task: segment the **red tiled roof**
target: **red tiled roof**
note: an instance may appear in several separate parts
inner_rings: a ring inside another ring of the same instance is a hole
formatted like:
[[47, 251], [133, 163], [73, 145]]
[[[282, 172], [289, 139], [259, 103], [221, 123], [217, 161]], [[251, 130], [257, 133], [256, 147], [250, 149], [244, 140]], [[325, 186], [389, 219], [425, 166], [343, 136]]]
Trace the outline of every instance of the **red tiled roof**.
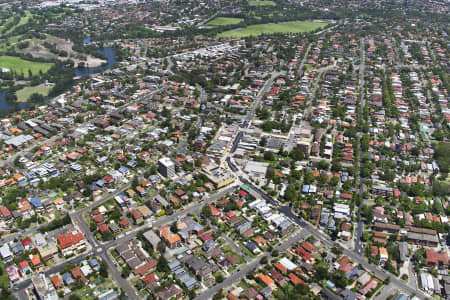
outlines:
[[84, 239], [84, 235], [82, 233], [78, 233], [74, 234], [71, 232], [66, 233], [68, 234], [62, 234], [57, 236], [57, 239], [59, 246], [63, 249], [67, 248], [78, 243]]
[[294, 274], [292, 273], [291, 273], [288, 275], [291, 281], [294, 285], [303, 284], [305, 284], [305, 282]]

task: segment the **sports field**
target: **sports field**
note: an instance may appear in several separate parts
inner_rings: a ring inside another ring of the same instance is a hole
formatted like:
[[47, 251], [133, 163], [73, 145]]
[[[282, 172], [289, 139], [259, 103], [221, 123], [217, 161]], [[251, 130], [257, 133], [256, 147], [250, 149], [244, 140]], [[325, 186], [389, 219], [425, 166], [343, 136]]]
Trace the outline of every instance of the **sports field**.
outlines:
[[218, 26], [233, 25], [238, 24], [244, 20], [241, 18], [237, 18], [221, 17], [217, 17], [215, 18], [206, 24], [204, 25], [209, 26]]
[[34, 86], [26, 87], [16, 92], [16, 96], [17, 96], [19, 102], [23, 102], [27, 101], [32, 94], [37, 93], [43, 95], [43, 96], [47, 96], [50, 91], [52, 87], [53, 86], [41, 85], [37, 85], [39, 86]]
[[274, 6], [277, 4], [273, 1], [249, 1], [249, 6]]
[[6, 68], [17, 73], [23, 73], [25, 77], [28, 77], [28, 70], [32, 70], [30, 71], [34, 74], [38, 74], [41, 70], [43, 74], [48, 71], [53, 65], [53, 63], [35, 62], [24, 60], [18, 57], [8, 56], [0, 56], [0, 68]]
[[257, 36], [262, 34], [285, 33], [296, 33], [307, 32], [315, 30], [326, 26], [329, 22], [322, 22], [300, 21], [293, 21], [295, 22], [274, 23], [253, 25], [243, 28], [236, 29], [223, 32], [218, 35], [218, 37], [231, 37], [240, 38], [250, 36]]

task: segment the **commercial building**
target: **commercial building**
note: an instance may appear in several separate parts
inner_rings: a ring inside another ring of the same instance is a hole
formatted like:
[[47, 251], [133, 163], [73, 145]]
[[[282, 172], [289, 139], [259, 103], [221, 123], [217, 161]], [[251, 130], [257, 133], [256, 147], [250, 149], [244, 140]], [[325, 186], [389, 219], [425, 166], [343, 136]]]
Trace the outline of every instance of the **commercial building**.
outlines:
[[175, 172], [175, 165], [173, 161], [169, 158], [167, 157], [163, 157], [165, 158], [162, 158], [158, 161], [159, 169], [160, 174], [169, 179], [175, 177], [176, 173]]

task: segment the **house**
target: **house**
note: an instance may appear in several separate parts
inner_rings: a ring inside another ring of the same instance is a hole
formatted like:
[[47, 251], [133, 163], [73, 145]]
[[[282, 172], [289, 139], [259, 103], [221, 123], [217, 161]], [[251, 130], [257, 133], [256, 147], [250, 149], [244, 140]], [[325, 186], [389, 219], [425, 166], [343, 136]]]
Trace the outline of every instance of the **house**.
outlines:
[[11, 245], [11, 249], [14, 255], [16, 255], [22, 253], [24, 250], [24, 248], [21, 242], [16, 242]]
[[98, 296], [98, 300], [112, 300], [117, 299], [119, 295], [117, 293], [115, 290], [109, 289], [111, 290], [109, 290]]
[[306, 284], [303, 280], [298, 277], [293, 273], [291, 273], [287, 276], [289, 276], [290, 280], [292, 283], [292, 284], [296, 285], [301, 284], [305, 285]]
[[266, 286], [272, 289], [272, 290], [276, 288], [275, 282], [274, 281], [270, 276], [259, 273], [260, 274], [255, 275], [255, 277], [260, 279]]
[[24, 239], [21, 242], [23, 246], [25, 251], [31, 250], [33, 247], [31, 239], [28, 237]]
[[6, 263], [12, 260], [13, 258], [13, 254], [10, 249], [8, 245], [6, 244], [5, 244], [1, 247], [0, 248], [0, 255], [4, 263]]
[[181, 299], [183, 294], [181, 289], [177, 286], [173, 284], [169, 285], [170, 286], [165, 287], [154, 295], [157, 300], [167, 300], [173, 298], [177, 299]]
[[31, 261], [32, 264], [34, 268], [39, 268], [41, 266], [41, 262], [40, 257], [38, 254], [36, 254], [32, 256]]
[[84, 235], [80, 232], [74, 233], [70, 231], [65, 234], [61, 234], [57, 236], [58, 245], [64, 257], [65, 256], [71, 255], [78, 251], [84, 250], [86, 246]]
[[58, 290], [64, 287], [64, 285], [62, 280], [60, 276], [54, 276], [50, 278], [51, 281], [56, 289]]
[[439, 253], [432, 249], [426, 249], [426, 263], [427, 267], [436, 267], [440, 269], [447, 269], [447, 268], [449, 264], [449, 260], [448, 255], [446, 251], [439, 252]]
[[72, 276], [69, 272], [67, 272], [62, 275], [63, 282], [64, 280], [65, 285], [70, 285], [74, 283], [75, 283], [75, 281]]
[[143, 217], [142, 213], [138, 210], [136, 209], [134, 209], [130, 211], [130, 213], [132, 217], [136, 224], [139, 224], [143, 222]]
[[380, 264], [383, 264], [387, 262], [389, 258], [388, 251], [386, 248], [382, 247], [380, 247], [379, 250], [380, 260]]
[[32, 271], [32, 270], [29, 265], [27, 260], [22, 260], [24, 261], [19, 262], [19, 269], [22, 275], [22, 276], [28, 273], [31, 273]]
[[0, 208], [0, 216], [3, 220], [8, 221], [12, 219], [12, 215], [8, 208], [4, 206], [3, 206], [1, 207]]
[[5, 269], [6, 272], [10, 281], [10, 282], [14, 283], [16, 281], [20, 279], [20, 275], [18, 270], [16, 266], [14, 265], [9, 265], [11, 266], [7, 266]]
[[160, 237], [162, 237], [166, 242], [166, 243], [170, 249], [172, 249], [177, 248], [181, 246], [181, 239], [179, 235], [177, 234], [173, 234], [170, 230], [168, 226], [167, 225], [159, 228], [158, 229], [159, 233], [160, 231]]
[[160, 237], [151, 230], [149, 230], [143, 234], [144, 238], [148, 241], [153, 248], [153, 249], [157, 249], [157, 247], [160, 241], [161, 241]]
[[80, 267], [78, 266], [74, 268], [73, 268], [70, 272], [72, 276], [75, 280], [80, 280], [84, 283], [86, 284], [87, 282], [87, 280], [83, 274]]

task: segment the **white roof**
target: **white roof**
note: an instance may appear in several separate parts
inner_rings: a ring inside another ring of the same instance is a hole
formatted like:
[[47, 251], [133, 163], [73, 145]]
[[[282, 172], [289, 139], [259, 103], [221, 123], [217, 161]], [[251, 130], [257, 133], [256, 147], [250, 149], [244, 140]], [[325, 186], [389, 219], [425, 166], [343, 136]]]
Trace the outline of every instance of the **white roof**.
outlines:
[[0, 248], [0, 254], [4, 259], [12, 256], [12, 252], [10, 250], [9, 246], [6, 244], [1, 247]]
[[297, 266], [298, 265], [295, 265], [292, 261], [291, 262], [288, 258], [284, 257], [278, 262], [281, 264], [285, 267], [290, 271], [294, 270]]

